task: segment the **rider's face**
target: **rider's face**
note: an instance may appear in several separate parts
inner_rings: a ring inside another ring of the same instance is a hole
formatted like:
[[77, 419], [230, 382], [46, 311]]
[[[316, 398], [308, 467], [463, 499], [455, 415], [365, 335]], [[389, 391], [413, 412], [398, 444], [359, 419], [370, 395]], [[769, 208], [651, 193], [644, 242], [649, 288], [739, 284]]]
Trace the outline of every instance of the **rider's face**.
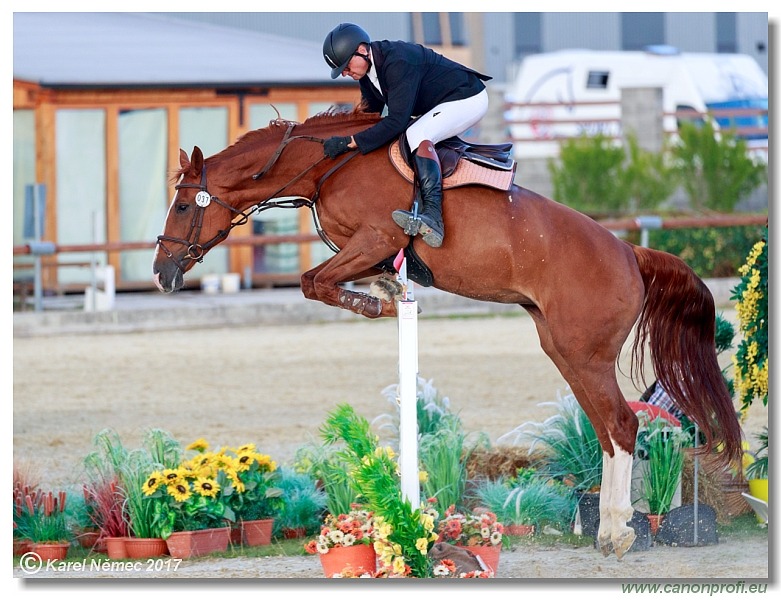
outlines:
[[350, 77], [357, 81], [358, 80], [365, 76], [369, 68], [369, 64], [367, 60], [361, 56], [354, 55], [348, 63], [342, 74], [343, 77]]

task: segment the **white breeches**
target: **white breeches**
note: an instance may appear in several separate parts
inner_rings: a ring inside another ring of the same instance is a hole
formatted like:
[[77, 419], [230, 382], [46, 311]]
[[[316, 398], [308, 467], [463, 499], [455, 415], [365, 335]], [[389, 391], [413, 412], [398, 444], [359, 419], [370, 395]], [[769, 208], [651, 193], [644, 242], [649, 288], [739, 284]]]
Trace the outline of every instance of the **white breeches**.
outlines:
[[440, 141], [463, 133], [481, 120], [488, 110], [488, 94], [486, 89], [473, 96], [465, 99], [441, 103], [417, 119], [406, 131], [406, 136], [411, 150], [415, 151], [423, 140], [428, 140], [435, 144]]

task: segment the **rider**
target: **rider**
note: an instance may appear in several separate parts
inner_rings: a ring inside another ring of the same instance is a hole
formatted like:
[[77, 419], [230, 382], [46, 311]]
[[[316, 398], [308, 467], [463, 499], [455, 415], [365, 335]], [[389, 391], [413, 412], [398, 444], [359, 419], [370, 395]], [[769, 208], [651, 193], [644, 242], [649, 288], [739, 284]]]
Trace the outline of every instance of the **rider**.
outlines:
[[330, 138], [324, 142], [324, 154], [332, 158], [355, 147], [365, 154], [382, 146], [397, 137], [406, 129], [406, 138], [413, 156], [420, 189], [418, 219], [411, 211], [395, 210], [392, 219], [410, 235], [421, 234], [424, 242], [433, 247], [441, 247], [444, 236], [444, 227], [442, 217], [442, 177], [440, 164], [434, 146], [437, 142], [461, 134], [479, 121], [487, 113], [488, 97], [484, 82], [491, 78], [453, 61], [421, 45], [398, 41], [371, 41], [369, 35], [358, 25], [342, 22], [326, 36], [323, 46], [324, 57], [331, 69], [331, 77], [348, 76], [359, 82], [363, 102], [370, 112], [380, 112], [387, 106], [387, 116], [371, 127], [352, 136]]

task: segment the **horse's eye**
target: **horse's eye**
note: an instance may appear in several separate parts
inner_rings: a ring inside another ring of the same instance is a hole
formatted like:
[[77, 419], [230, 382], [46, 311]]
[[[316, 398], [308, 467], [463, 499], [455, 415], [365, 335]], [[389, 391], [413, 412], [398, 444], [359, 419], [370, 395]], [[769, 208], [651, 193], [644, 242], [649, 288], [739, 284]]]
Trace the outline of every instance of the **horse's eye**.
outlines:
[[185, 203], [181, 203], [176, 206], [176, 212], [180, 214], [187, 212], [189, 205]]

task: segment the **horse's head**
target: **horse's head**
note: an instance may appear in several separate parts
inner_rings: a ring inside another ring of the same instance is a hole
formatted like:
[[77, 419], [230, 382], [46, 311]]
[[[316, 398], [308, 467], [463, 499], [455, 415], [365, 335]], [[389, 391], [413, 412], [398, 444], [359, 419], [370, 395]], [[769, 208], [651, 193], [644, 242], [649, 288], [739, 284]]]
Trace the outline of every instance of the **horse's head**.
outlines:
[[205, 160], [201, 151], [196, 145], [190, 158], [180, 149], [180, 161], [179, 180], [175, 187], [176, 192], [167, 214], [163, 233], [159, 237], [153, 265], [154, 282], [162, 292], [172, 292], [182, 288], [184, 281], [184, 273], [193, 267], [213, 247], [227, 237], [232, 219], [238, 211], [210, 193]]
[[166, 218], [163, 234], [159, 236], [153, 264], [153, 274], [156, 285], [163, 293], [180, 290], [184, 283], [184, 274], [203, 258], [208, 251], [226, 238], [233, 227], [246, 222], [250, 214], [261, 205], [267, 208], [269, 200], [282, 197], [313, 198], [318, 188], [318, 181], [334, 164], [323, 157], [322, 140], [333, 135], [353, 134], [377, 122], [379, 115], [356, 111], [347, 113], [323, 113], [300, 124], [284, 121], [274, 121], [266, 128], [247, 133], [231, 146], [206, 160], [197, 146], [189, 157], [181, 150], [176, 192]]

